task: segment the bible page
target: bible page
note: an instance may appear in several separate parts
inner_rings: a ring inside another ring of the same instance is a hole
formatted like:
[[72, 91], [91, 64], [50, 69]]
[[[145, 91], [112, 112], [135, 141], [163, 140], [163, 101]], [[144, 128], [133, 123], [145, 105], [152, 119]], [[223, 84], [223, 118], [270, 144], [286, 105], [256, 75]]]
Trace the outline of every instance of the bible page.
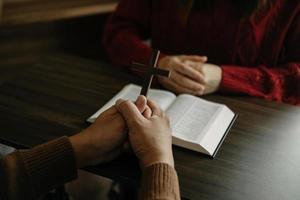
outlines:
[[172, 105], [168, 108], [167, 113], [170, 118], [172, 129], [173, 127], [173, 136], [181, 139], [187, 141], [194, 143], [198, 143], [204, 135], [212, 122], [215, 119], [222, 107], [221, 105], [204, 100], [200, 98], [189, 95], [183, 94], [185, 95], [179, 95]]

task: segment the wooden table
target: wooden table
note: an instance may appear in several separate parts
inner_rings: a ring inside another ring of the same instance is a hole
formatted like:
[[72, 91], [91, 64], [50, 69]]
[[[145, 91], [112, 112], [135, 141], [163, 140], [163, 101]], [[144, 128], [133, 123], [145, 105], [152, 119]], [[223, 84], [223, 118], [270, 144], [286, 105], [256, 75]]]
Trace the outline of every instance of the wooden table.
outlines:
[[[239, 118], [227, 137], [215, 159], [209, 159], [203, 155], [179, 148], [174, 147], [176, 167], [180, 179], [181, 195], [189, 199], [273, 199], [300, 199], [300, 108], [248, 97], [229, 97], [213, 95], [206, 98], [214, 101], [224, 103], [239, 114]], [[72, 135], [87, 126], [86, 119], [98, 109], [126, 84], [137, 78], [122, 69], [118, 70], [105, 63], [90, 61], [66, 55], [53, 55], [43, 59], [40, 63], [13, 76], [0, 83], [0, 120], [1, 130], [0, 137], [1, 141], [18, 148], [23, 147], [31, 147], [63, 135]], [[140, 173], [136, 160], [133, 156], [127, 155], [109, 164], [95, 167], [88, 169], [95, 173], [112, 178], [118, 178], [133, 183], [139, 178]]]

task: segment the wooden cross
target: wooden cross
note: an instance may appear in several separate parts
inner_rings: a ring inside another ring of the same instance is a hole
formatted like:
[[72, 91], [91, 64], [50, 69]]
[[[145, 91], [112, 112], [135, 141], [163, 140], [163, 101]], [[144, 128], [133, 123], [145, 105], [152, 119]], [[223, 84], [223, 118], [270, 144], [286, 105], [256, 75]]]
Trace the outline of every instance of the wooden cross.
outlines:
[[158, 50], [153, 50], [152, 53], [148, 66], [143, 64], [137, 63], [133, 63], [133, 66], [136, 67], [147, 67], [148, 69], [145, 76], [140, 95], [143, 95], [147, 97], [148, 91], [150, 88], [152, 81], [154, 75], [157, 75], [167, 77], [169, 78], [170, 76], [170, 71], [157, 68], [157, 64], [160, 53], [160, 51]]

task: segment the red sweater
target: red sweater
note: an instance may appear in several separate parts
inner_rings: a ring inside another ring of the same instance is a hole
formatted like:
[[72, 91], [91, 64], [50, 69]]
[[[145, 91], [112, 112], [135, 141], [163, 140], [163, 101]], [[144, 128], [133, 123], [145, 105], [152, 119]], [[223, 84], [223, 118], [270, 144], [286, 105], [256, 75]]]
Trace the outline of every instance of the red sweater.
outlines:
[[193, 9], [188, 18], [186, 24], [182, 23], [178, 16], [178, 6], [175, 0], [121, 0], [117, 9], [108, 22], [104, 36], [104, 45], [109, 56], [115, 65], [128, 66], [134, 61], [145, 62], [150, 58], [151, 48], [142, 41], [151, 38], [153, 48], [159, 49], [166, 55], [181, 54], [189, 54], [206, 55], [211, 63], [216, 64], [222, 67], [222, 79], [219, 92], [235, 94], [244, 94], [276, 101], [300, 105], [300, 0], [279, 0], [269, 9], [261, 12], [256, 18], [252, 17], [242, 21], [242, 13], [228, 0], [216, 0], [215, 6], [207, 9]]

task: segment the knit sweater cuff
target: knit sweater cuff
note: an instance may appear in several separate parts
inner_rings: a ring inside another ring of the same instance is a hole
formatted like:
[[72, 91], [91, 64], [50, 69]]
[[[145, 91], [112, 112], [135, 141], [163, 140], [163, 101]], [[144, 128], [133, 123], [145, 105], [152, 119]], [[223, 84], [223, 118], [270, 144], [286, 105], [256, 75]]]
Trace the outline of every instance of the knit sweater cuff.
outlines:
[[178, 180], [177, 174], [174, 168], [167, 164], [163, 163], [157, 163], [148, 167], [143, 171], [142, 184], [140, 194], [140, 199], [144, 200], [153, 199], [170, 199], [175, 200], [180, 199], [179, 185]]
[[219, 91], [222, 93], [237, 93], [235, 94], [244, 93], [248, 93], [249, 88], [253, 87], [256, 75], [255, 72], [248, 68], [244, 68], [232, 66], [222, 66], [222, 79], [220, 84]]
[[45, 193], [52, 189], [76, 178], [77, 176], [77, 169], [75, 157], [72, 145], [67, 137], [62, 137], [42, 145], [36, 147], [30, 150], [25, 150], [19, 151], [20, 158], [23, 160], [24, 168], [25, 168], [24, 172], [27, 173], [28, 180], [31, 184], [29, 189], [32, 189], [33, 196], [37, 197], [41, 194]]

